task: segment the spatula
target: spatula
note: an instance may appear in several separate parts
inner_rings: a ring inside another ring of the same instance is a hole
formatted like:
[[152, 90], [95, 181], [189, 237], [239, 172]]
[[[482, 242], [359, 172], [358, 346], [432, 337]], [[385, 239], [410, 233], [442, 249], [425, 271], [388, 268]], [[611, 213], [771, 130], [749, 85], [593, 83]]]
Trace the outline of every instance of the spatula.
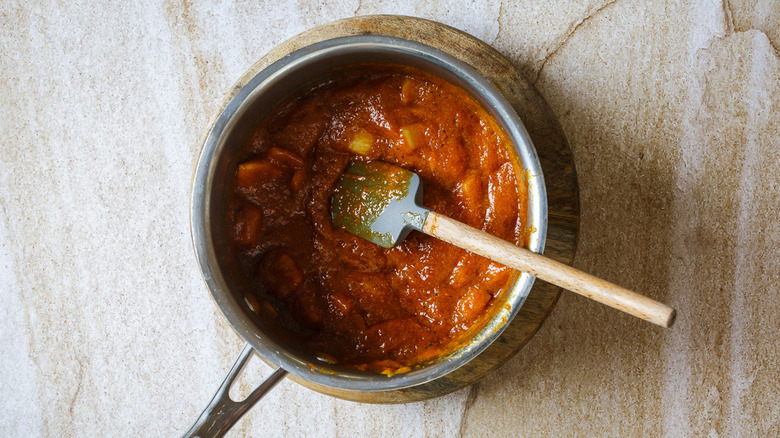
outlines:
[[666, 305], [538, 254], [421, 206], [423, 189], [420, 177], [415, 173], [381, 161], [355, 163], [346, 171], [337, 185], [331, 200], [331, 214], [335, 225], [385, 248], [390, 248], [398, 244], [414, 229], [512, 268], [527, 272], [541, 279], [619, 310], [664, 327], [670, 327], [675, 319], [676, 310]]

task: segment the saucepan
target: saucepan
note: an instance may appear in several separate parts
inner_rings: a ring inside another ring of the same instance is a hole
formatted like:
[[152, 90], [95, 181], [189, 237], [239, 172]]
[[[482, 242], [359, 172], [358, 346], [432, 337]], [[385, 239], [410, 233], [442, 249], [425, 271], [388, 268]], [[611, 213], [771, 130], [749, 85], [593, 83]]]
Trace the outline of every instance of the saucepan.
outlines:
[[[519, 272], [499, 297], [486, 324], [455, 351], [426, 365], [391, 376], [329, 364], [276, 336], [266, 323], [256, 315], [242, 297], [241, 286], [223, 259], [229, 238], [225, 214], [232, 176], [238, 163], [240, 149], [247, 141], [261, 120], [281, 101], [333, 71], [364, 63], [385, 63], [407, 65], [430, 72], [465, 89], [490, 112], [512, 141], [515, 154], [527, 174], [518, 180], [528, 182], [528, 248], [536, 253], [543, 250], [547, 227], [547, 202], [544, 181], [538, 158], [526, 129], [509, 103], [494, 86], [469, 65], [433, 47], [401, 38], [377, 35], [358, 35], [325, 40], [299, 49], [271, 64], [231, 91], [232, 97], [211, 127], [203, 145], [193, 182], [191, 212], [192, 237], [198, 262], [206, 284], [220, 310], [246, 344], [224, 382], [209, 405], [186, 436], [221, 436], [273, 386], [287, 375], [323, 388], [333, 388], [343, 392], [391, 391], [429, 383], [456, 370], [483, 352], [502, 332], [517, 313], [531, 289], [535, 277]], [[243, 401], [235, 403], [228, 395], [230, 387], [254, 352], [278, 369]]]

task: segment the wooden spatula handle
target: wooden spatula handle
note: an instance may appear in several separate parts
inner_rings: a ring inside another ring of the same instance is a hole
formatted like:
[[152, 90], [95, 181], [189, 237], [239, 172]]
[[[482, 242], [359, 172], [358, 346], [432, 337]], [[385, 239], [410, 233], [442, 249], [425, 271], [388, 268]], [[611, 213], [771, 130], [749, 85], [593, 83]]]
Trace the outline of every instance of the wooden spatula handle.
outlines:
[[562, 263], [555, 261], [496, 237], [475, 228], [434, 212], [430, 212], [423, 227], [423, 232], [462, 248], [513, 268], [527, 272], [539, 278], [624, 312], [664, 327], [671, 327], [675, 318], [675, 310], [664, 304], [578, 270]]

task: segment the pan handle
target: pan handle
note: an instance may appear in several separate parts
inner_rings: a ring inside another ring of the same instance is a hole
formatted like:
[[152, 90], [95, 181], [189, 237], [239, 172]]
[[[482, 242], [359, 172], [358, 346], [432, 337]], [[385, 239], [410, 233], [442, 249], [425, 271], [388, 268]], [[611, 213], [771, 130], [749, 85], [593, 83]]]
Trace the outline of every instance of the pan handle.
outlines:
[[230, 398], [229, 393], [232, 384], [238, 377], [254, 350], [248, 342], [243, 348], [236, 361], [211, 401], [189, 431], [184, 434], [183, 438], [212, 438], [222, 437], [240, 418], [244, 414], [281, 380], [286, 376], [287, 372], [283, 368], [279, 368], [263, 382], [246, 398], [242, 401], [236, 402]]

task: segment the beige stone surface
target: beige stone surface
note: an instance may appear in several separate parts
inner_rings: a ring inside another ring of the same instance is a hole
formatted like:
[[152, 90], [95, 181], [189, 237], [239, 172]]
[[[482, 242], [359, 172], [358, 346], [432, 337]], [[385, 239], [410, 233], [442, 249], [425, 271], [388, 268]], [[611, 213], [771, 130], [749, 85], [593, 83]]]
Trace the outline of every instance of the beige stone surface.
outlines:
[[[0, 336], [0, 434], [4, 436], [177, 436], [187, 429], [214, 392], [242, 345], [218, 312], [200, 278], [191, 247], [188, 218], [190, 178], [204, 128], [227, 88], [260, 56], [285, 39], [315, 25], [357, 14], [392, 13], [420, 16], [450, 24], [492, 44], [516, 62], [556, 112], [573, 149], [581, 190], [581, 229], [576, 266], [669, 303], [678, 309], [678, 322], [670, 331], [657, 328], [573, 295], [564, 295], [535, 340], [495, 373], [473, 387], [427, 402], [387, 406], [363, 405], [325, 397], [285, 380], [233, 429], [229, 436], [751, 436], [780, 436], [780, 156], [780, 4], [776, 1], [639, 2], [630, 0], [577, 2], [386, 2], [275, 1], [254, 4], [170, 3], [115, 4], [89, 7], [58, 3], [4, 2], [0, 7]], [[240, 393], [271, 371], [254, 359]]]

